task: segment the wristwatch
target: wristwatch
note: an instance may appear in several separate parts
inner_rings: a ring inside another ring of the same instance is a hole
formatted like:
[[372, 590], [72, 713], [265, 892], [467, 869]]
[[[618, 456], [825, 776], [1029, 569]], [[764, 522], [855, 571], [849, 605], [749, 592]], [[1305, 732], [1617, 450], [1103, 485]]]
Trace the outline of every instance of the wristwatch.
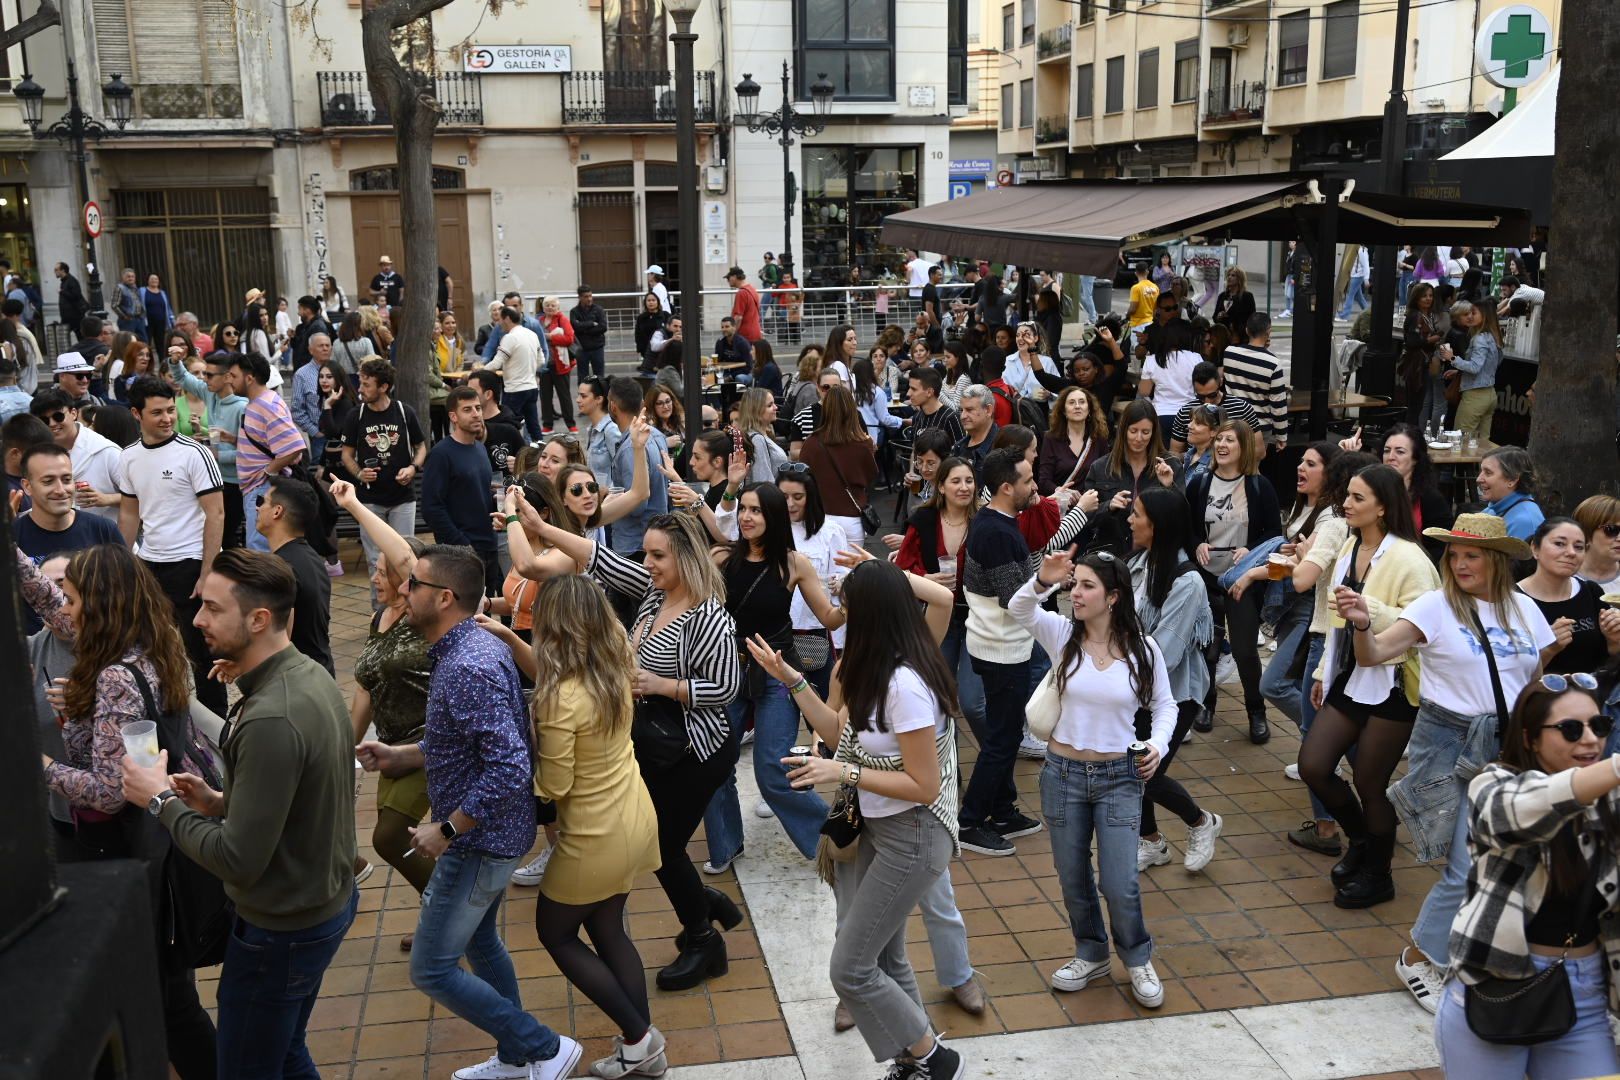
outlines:
[[165, 789], [152, 797], [147, 804], [148, 812], [155, 817], [160, 815], [164, 806], [169, 799], [178, 798], [178, 794], [172, 789]]
[[448, 819], [440, 823], [439, 827], [442, 835], [447, 841], [452, 841], [458, 836], [458, 832], [452, 823]]
[[857, 787], [862, 773], [861, 766], [854, 764], [849, 764], [849, 770], [847, 784], [852, 787]]

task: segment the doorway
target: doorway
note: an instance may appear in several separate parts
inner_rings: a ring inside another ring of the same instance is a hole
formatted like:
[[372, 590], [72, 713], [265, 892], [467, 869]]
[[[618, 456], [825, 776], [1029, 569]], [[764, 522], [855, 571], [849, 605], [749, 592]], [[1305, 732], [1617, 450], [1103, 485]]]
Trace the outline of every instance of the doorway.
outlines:
[[[355, 268], [355, 289], [348, 294], [357, 302], [368, 297], [367, 289], [381, 255], [388, 254], [411, 289], [419, 282], [427, 282], [437, 295], [436, 268], [418, 274], [404, 259], [403, 235], [400, 222], [400, 202], [397, 192], [353, 192], [350, 197]], [[472, 302], [470, 246], [467, 196], [462, 193], [435, 191], [434, 204], [439, 260], [454, 282], [451, 304], [461, 334], [475, 335], [481, 313], [475, 310]]]
[[660, 265], [666, 270], [666, 282], [673, 298], [678, 294], [682, 286], [680, 258], [680, 228], [678, 208], [678, 193], [671, 191], [648, 191], [646, 195], [646, 239], [649, 263]]
[[1232, 111], [1231, 88], [1232, 55], [1231, 50], [1224, 48], [1212, 48], [1210, 52], [1210, 69], [1209, 98], [1204, 111], [1205, 116], [1225, 116]]

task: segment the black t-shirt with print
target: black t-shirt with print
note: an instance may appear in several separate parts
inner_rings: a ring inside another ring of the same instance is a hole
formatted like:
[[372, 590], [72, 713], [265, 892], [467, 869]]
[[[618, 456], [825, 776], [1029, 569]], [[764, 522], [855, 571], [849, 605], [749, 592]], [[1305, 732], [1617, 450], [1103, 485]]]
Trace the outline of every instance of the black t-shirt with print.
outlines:
[[1531, 598], [1551, 626], [1560, 617], [1574, 620], [1574, 633], [1570, 644], [1547, 661], [1547, 671], [1556, 673], [1595, 672], [1609, 660], [1607, 643], [1598, 627], [1598, 616], [1602, 609], [1601, 588], [1592, 582], [1577, 578], [1572, 580], [1578, 589], [1568, 600], [1547, 603]]
[[423, 443], [423, 437], [416, 415], [410, 407], [396, 400], [391, 401], [387, 409], [378, 411], [365, 404], [355, 410], [344, 430], [344, 445], [352, 448], [358, 469], [378, 468], [378, 478], [369, 484], [356, 481], [361, 502], [368, 505], [395, 506], [411, 501], [413, 493], [411, 484], [400, 484], [395, 478], [400, 470], [411, 464], [415, 449]]

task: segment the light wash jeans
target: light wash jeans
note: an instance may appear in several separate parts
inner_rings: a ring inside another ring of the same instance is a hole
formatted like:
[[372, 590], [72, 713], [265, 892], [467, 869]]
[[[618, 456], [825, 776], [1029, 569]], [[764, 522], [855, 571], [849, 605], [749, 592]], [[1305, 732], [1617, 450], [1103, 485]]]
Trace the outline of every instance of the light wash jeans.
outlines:
[[1352, 308], [1365, 308], [1369, 306], [1365, 291], [1366, 278], [1358, 276], [1352, 276], [1348, 287], [1343, 305], [1337, 318], [1347, 321], [1350, 319]]
[[260, 496], [268, 493], [269, 489], [268, 484], [262, 484], [251, 493], [242, 490], [241, 499], [244, 514], [246, 546], [250, 550], [267, 553], [271, 551], [268, 540], [256, 530], [258, 511], [257, 502]]
[[[792, 842], [806, 859], [814, 859], [821, 826], [827, 818], [828, 806], [815, 791], [794, 789], [787, 778], [788, 769], [780, 762], [800, 738], [800, 716], [783, 683], [768, 677], [762, 695], [756, 702], [740, 696], [726, 707], [731, 728], [739, 732], [745, 730], [749, 715], [753, 716], [755, 737], [753, 747], [754, 774], [759, 791]], [[703, 817], [711, 861], [717, 865], [730, 862], [743, 848], [743, 828], [734, 769], [711, 799]]]
[[1075, 956], [1092, 963], [1108, 959], [1108, 940], [1091, 859], [1091, 844], [1095, 835], [1102, 896], [1106, 901], [1116, 951], [1128, 968], [1149, 963], [1153, 942], [1144, 922], [1136, 861], [1144, 783], [1137, 775], [1129, 756], [1112, 761], [1082, 762], [1048, 753], [1040, 777], [1041, 811], [1052, 834], [1053, 858], [1075, 942]]
[[1463, 799], [1463, 809], [1455, 815], [1454, 832], [1441, 877], [1431, 888], [1423, 902], [1411, 933], [1412, 942], [1441, 970], [1449, 968], [1449, 939], [1453, 922], [1467, 895], [1467, 882], [1471, 859], [1467, 841], [1470, 820], [1466, 800], [1466, 785], [1457, 782]]
[[[392, 507], [373, 504], [363, 504], [369, 510], [381, 518], [402, 537], [415, 536], [416, 502], [411, 500]], [[362, 529], [361, 534], [362, 547], [367, 561], [368, 575], [375, 571], [379, 555], [379, 549], [367, 533]], [[374, 584], [371, 588], [371, 602], [374, 609], [379, 605]]]
[[1095, 325], [1098, 316], [1093, 293], [1096, 280], [1096, 276], [1086, 275], [1080, 275], [1079, 302], [1089, 321]]
[[982, 724], [985, 711], [985, 698], [982, 680], [974, 670], [965, 645], [965, 622], [954, 619], [940, 646], [948, 666], [957, 680], [959, 704], [971, 725]]
[[[1307, 645], [1307, 661], [1298, 687], [1300, 714], [1299, 724], [1302, 744], [1318, 712], [1311, 700], [1311, 691], [1314, 681], [1314, 673], [1321, 661], [1325, 650], [1325, 635], [1317, 633], [1311, 633]], [[1315, 793], [1307, 785], [1307, 790], [1315, 821], [1333, 820], [1331, 815]], [[1353, 745], [1345, 754], [1353, 768], [1355, 761], [1356, 749]]]
[[[935, 976], [941, 985], [948, 988], [961, 986], [972, 978], [973, 969], [970, 961], [965, 923], [956, 904], [951, 878], [948, 872], [940, 875], [918, 902], [917, 909], [922, 918], [935, 965]], [[837, 925], [841, 927], [845, 916], [844, 906], [852, 894], [835, 889], [835, 896]]]
[[1288, 602], [1276, 626], [1277, 648], [1263, 671], [1260, 687], [1262, 696], [1297, 726], [1301, 726], [1302, 716], [1298, 681], [1288, 676], [1299, 648], [1305, 647], [1305, 639], [1314, 608], [1314, 592], [1294, 593], [1290, 587]]
[[[1575, 1027], [1558, 1039], [1533, 1046], [1498, 1045], [1481, 1040], [1470, 1030], [1465, 1016], [1464, 987], [1461, 981], [1453, 978], [1446, 985], [1434, 1024], [1434, 1035], [1444, 1076], [1474, 1080], [1554, 1080], [1610, 1075], [1620, 1071], [1614, 1039], [1607, 1019], [1607, 982], [1604, 970], [1605, 955], [1601, 949], [1591, 955], [1566, 961], [1576, 1012]], [[1555, 958], [1531, 955], [1537, 971], [1546, 969]]]
[[919, 806], [896, 815], [865, 819], [855, 862], [838, 865], [835, 886], [843, 916], [836, 935], [829, 967], [830, 980], [840, 1000], [849, 1010], [876, 1061], [892, 1060], [927, 1034], [931, 1028], [906, 951], [905, 932], [909, 914], [947, 871], [955, 847], [949, 833], [927, 807]]
[[[504, 858], [478, 852], [451, 848], [439, 857], [421, 901], [421, 908], [410, 959], [410, 973], [413, 986], [496, 1040], [498, 1057], [509, 1066], [555, 1058], [560, 1046], [557, 1034], [524, 1011], [513, 964], [497, 931], [501, 899], [521, 857]], [[459, 966], [463, 955], [469, 961], [471, 972]]]

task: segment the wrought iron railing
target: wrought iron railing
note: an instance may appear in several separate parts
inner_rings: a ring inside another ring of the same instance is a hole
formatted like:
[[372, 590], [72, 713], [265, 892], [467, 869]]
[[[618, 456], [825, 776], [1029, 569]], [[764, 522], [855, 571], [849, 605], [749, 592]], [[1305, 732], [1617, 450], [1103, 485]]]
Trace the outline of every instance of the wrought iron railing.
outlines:
[[1263, 82], [1244, 82], [1212, 87], [1206, 92], [1205, 124], [1260, 122], [1263, 118], [1266, 88]]
[[1069, 24], [1065, 24], [1043, 31], [1037, 39], [1037, 59], [1041, 60], [1068, 55], [1071, 51], [1073, 27]]
[[[576, 71], [563, 75], [561, 83], [563, 122], [570, 125], [605, 124], [673, 124], [676, 120], [677, 107], [674, 72], [611, 71]], [[695, 110], [697, 123], [713, 123], [716, 119], [715, 74], [711, 71], [695, 72]]]
[[[362, 71], [325, 71], [317, 73], [323, 127], [383, 126], [391, 123], [386, 107], [372, 98], [366, 73]], [[420, 76], [424, 83], [431, 78], [436, 98], [442, 109], [441, 124], [463, 126], [484, 124], [480, 75], [473, 73], [447, 72], [431, 76]]]
[[1067, 143], [1069, 136], [1069, 125], [1067, 117], [1060, 115], [1041, 117], [1037, 120], [1036, 133], [1036, 143]]

